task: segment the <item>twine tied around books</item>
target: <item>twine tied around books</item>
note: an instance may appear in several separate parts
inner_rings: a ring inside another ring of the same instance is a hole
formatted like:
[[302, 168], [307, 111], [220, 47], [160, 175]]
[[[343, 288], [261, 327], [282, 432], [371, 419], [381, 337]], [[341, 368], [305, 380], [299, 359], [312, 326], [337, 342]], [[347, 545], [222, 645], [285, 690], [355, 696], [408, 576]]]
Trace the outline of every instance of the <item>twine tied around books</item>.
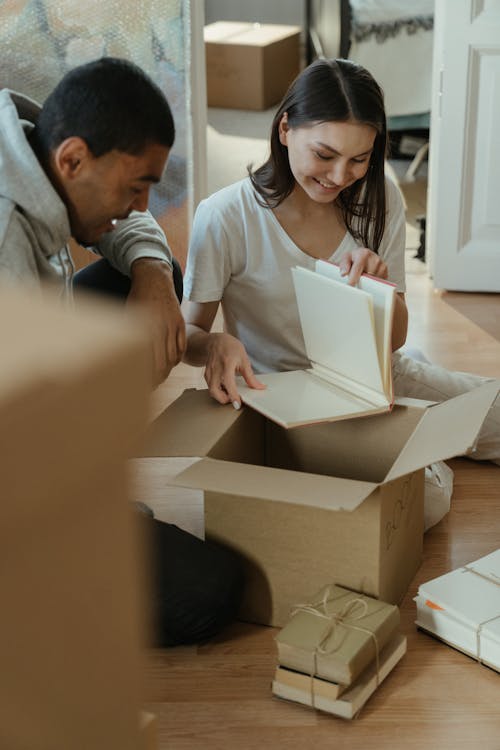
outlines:
[[[482, 622], [477, 626], [475, 634], [476, 636], [476, 658], [479, 664], [482, 664], [482, 659], [480, 650], [481, 648], [481, 633], [483, 626], [495, 620], [500, 619], [500, 615], [497, 615]], [[475, 569], [471, 566], [465, 565], [463, 568], [464, 572], [469, 572], [497, 586], [500, 586], [500, 577], [492, 572], [488, 574], [480, 572]]]
[[500, 586], [500, 576], [499, 576], [492, 572], [488, 573], [483, 573], [478, 571], [471, 566], [465, 565], [463, 567], [464, 572], [469, 572], [485, 580], [494, 584], [495, 585]]
[[367, 601], [359, 597], [351, 599], [337, 612], [329, 613], [327, 607], [328, 602], [335, 601], [343, 597], [329, 598], [330, 588], [327, 586], [321, 601], [311, 604], [299, 604], [294, 607], [291, 613], [291, 617], [299, 612], [308, 613], [326, 620], [327, 624], [313, 652], [313, 667], [310, 674], [311, 698], [311, 705], [315, 709], [314, 679], [318, 672], [317, 667], [317, 654], [325, 655], [334, 652], [334, 647], [326, 648], [326, 644], [339, 625], [368, 634], [373, 641], [375, 650], [376, 674], [376, 685], [379, 686], [379, 645], [376, 635], [370, 630], [354, 623], [367, 615], [368, 607]]
[[483, 626], [500, 618], [500, 614], [496, 616], [488, 619], [480, 623], [479, 624], [476, 629], [476, 658], [479, 664], [482, 664], [483, 662], [480, 651], [481, 645], [481, 633]]

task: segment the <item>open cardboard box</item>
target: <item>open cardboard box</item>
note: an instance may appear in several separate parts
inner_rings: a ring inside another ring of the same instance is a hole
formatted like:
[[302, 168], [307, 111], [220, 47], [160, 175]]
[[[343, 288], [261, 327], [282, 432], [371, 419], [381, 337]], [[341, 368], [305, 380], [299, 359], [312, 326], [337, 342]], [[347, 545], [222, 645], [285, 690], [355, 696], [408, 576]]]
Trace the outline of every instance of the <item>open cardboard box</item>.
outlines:
[[402, 599], [421, 561], [423, 533], [423, 468], [431, 462], [467, 452], [473, 445], [483, 421], [498, 392], [499, 384], [493, 381], [463, 395], [435, 405], [408, 399], [396, 404], [392, 413], [359, 419], [309, 425], [286, 430], [246, 406], [237, 412], [230, 406], [222, 407], [211, 399], [207, 391], [187, 390], [157, 419], [152, 428], [144, 455], [162, 462], [167, 484], [204, 490], [206, 536], [236, 549], [246, 561], [247, 583], [240, 618], [253, 622], [283, 627], [294, 604], [307, 601], [320, 587], [333, 582], [396, 604]]

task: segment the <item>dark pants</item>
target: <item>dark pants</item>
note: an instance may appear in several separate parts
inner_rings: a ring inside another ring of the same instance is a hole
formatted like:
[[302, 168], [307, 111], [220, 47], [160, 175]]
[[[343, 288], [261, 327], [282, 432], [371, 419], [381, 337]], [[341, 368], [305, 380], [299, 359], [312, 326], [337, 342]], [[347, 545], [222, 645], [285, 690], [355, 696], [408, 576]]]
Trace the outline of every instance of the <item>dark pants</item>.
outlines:
[[243, 577], [240, 561], [230, 550], [210, 542], [201, 540], [173, 525], [161, 522], [152, 518], [144, 518], [151, 556], [153, 589], [152, 615], [153, 645], [159, 647], [201, 642], [215, 635], [236, 616], [240, 604], [243, 587]]
[[[201, 642], [213, 636], [236, 617], [243, 589], [243, 576], [241, 562], [231, 551], [219, 545], [203, 541], [173, 525], [156, 520], [146, 506], [138, 505], [140, 520], [146, 531], [153, 592], [152, 613], [154, 646], [169, 646]], [[86, 289], [125, 299], [130, 289], [130, 280], [111, 267], [107, 261], [102, 259], [79, 271], [74, 278], [74, 290]], [[174, 286], [180, 302], [182, 298], [182, 273], [178, 262], [174, 261]]]
[[[82, 289], [86, 289], [122, 299], [126, 298], [130, 290], [130, 278], [122, 274], [111, 266], [106, 259], [100, 259], [83, 268], [75, 274], [73, 281], [73, 286], [75, 290]], [[182, 301], [183, 291], [183, 282], [182, 271], [179, 264], [175, 258], [173, 260], [173, 278], [175, 290], [180, 303]]]

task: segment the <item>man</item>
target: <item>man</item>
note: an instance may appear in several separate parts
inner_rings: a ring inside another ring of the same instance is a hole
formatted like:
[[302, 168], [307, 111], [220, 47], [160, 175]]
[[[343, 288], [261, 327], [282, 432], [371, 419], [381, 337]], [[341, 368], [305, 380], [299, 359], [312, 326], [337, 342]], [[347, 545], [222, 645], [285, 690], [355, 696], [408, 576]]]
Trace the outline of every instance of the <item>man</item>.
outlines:
[[61, 275], [69, 286], [72, 273], [71, 259], [67, 247], [70, 236], [83, 245], [93, 246], [118, 273], [130, 278], [130, 300], [146, 304], [150, 311], [156, 382], [161, 382], [180, 359], [185, 347], [184, 325], [173, 284], [171, 254], [161, 229], [146, 211], [150, 187], [161, 178], [174, 138], [174, 124], [168, 103], [160, 90], [138, 69], [123, 61], [108, 58], [70, 71], [51, 94], [38, 115], [34, 103], [6, 90], [0, 92], [0, 147], [2, 158], [0, 169], [0, 275], [15, 280], [37, 280]]
[[[0, 92], [0, 280], [38, 283], [45, 279], [62, 277], [69, 292], [72, 284], [73, 266], [68, 246], [70, 238], [97, 251], [103, 258], [82, 272], [82, 284], [127, 297], [127, 302], [145, 305], [150, 311], [156, 382], [161, 382], [180, 360], [185, 348], [185, 328], [179, 305], [182, 294], [182, 276], [177, 265], [177, 279], [173, 278], [173, 261], [164, 234], [147, 210], [150, 186], [160, 181], [176, 134], [170, 107], [161, 90], [136, 66], [124, 60], [105, 58], [71, 70], [49, 95], [41, 109], [32, 101], [5, 89]], [[143, 515], [151, 536], [154, 561], [156, 634], [157, 645], [193, 642], [211, 636], [235, 615], [241, 591], [241, 569], [227, 550], [202, 542], [179, 529]]]

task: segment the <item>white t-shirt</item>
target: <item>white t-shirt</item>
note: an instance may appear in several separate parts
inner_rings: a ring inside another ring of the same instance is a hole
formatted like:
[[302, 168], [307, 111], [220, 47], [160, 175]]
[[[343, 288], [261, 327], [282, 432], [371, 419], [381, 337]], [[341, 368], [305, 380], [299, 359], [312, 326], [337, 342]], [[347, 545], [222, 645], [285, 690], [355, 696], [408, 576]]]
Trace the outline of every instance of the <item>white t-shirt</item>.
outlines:
[[[219, 191], [200, 203], [195, 215], [184, 283], [185, 296], [195, 302], [221, 301], [226, 331], [236, 337], [243, 343], [256, 373], [302, 369], [309, 366], [300, 324], [291, 271], [297, 265], [314, 270], [315, 259], [305, 253], [292, 241], [271, 210], [259, 205], [249, 177]], [[398, 291], [405, 292], [404, 252], [405, 246], [405, 219], [403, 203], [398, 188], [386, 177], [387, 205], [386, 227], [378, 253], [388, 267], [389, 280], [396, 284]], [[329, 260], [338, 263], [344, 253], [360, 245], [347, 231], [339, 246], [333, 250]], [[345, 321], [325, 321], [325, 325], [342, 325], [346, 327], [346, 335], [353, 335]]]

